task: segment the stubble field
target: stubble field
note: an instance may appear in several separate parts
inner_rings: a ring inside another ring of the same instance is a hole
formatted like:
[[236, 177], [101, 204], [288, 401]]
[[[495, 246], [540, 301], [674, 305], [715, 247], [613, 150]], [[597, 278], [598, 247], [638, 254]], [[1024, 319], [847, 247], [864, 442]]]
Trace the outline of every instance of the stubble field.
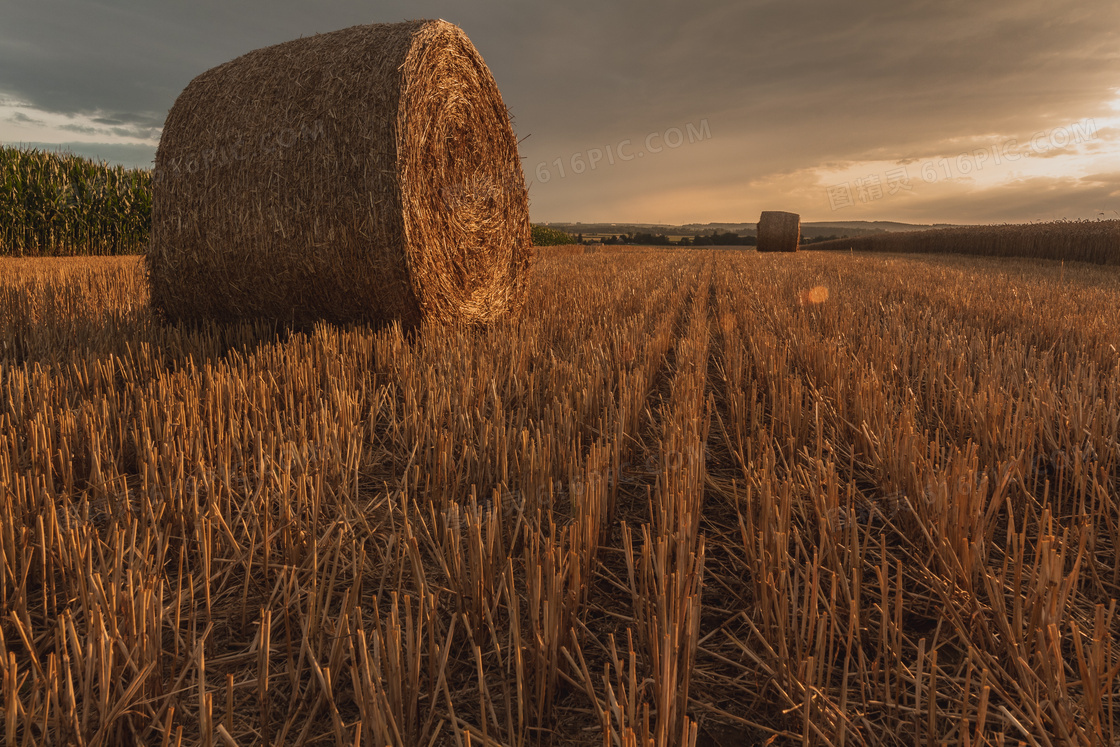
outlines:
[[413, 333], [325, 326], [297, 333], [260, 326], [167, 327], [150, 319], [139, 259], [0, 260], [0, 727], [6, 744], [684, 745], [807, 744], [1111, 745], [1120, 741], [1120, 554], [1120, 269], [1039, 261], [954, 257], [629, 249], [589, 254], [550, 252], [537, 261], [524, 314], [482, 331], [427, 326]]

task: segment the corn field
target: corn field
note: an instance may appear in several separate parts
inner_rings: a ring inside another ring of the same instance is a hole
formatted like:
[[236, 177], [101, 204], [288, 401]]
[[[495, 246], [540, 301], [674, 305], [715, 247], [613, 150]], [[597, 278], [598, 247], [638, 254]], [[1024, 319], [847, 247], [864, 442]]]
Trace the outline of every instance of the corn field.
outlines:
[[326, 326], [299, 333], [259, 326], [161, 327], [149, 314], [141, 263], [134, 258], [2, 260], [0, 295], [0, 725], [6, 745], [757, 745], [1117, 745], [1120, 735], [1120, 270], [969, 257], [630, 250], [540, 257], [524, 315], [483, 330], [427, 326], [412, 333]]
[[113, 167], [75, 156], [0, 147], [0, 256], [45, 256], [138, 254], [146, 248], [150, 231], [151, 209], [150, 172]]
[[814, 243], [812, 249], [842, 251], [865, 251], [903, 253], [947, 253], [1089, 262], [1106, 265], [1120, 265], [1120, 220], [1082, 220], [1039, 223], [967, 226], [919, 231], [893, 232]]

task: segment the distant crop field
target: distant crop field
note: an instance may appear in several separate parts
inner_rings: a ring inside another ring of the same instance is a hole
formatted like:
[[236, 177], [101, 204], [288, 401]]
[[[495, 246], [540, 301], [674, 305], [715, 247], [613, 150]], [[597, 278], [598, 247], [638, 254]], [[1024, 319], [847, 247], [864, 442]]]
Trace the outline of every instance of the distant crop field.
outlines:
[[148, 246], [151, 219], [151, 174], [148, 170], [126, 169], [72, 155], [0, 146], [0, 257], [139, 254]]
[[1120, 269], [970, 257], [624, 249], [588, 253], [546, 249], [537, 257], [525, 314], [481, 330], [425, 325], [414, 333], [322, 325], [304, 334], [258, 325], [163, 326], [150, 317], [141, 259], [0, 260], [0, 724], [6, 744], [386, 745], [1116, 744], [1120, 733]]
[[1058, 221], [1045, 223], [966, 226], [917, 231], [893, 232], [813, 243], [813, 248], [822, 250], [906, 253], [947, 253], [1005, 257], [1016, 257], [1086, 262], [1105, 265], [1120, 265], [1120, 220], [1099, 220], [1095, 221]]

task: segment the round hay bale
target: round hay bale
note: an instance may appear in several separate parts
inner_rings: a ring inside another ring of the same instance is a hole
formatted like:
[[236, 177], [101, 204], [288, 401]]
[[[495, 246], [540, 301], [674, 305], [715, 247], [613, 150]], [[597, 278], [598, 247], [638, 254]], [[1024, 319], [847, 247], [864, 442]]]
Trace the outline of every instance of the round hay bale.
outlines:
[[757, 251], [762, 252], [797, 252], [800, 239], [800, 221], [799, 214], [780, 211], [762, 211], [757, 227]]
[[438, 20], [358, 26], [258, 49], [197, 76], [180, 95], [168, 115], [157, 152], [153, 177], [152, 240], [146, 259], [153, 309], [168, 320], [263, 318], [295, 323], [399, 320], [408, 328], [427, 318], [482, 324], [522, 306], [532, 245], [527, 194], [510, 118], [491, 74], [466, 35], [455, 25]]

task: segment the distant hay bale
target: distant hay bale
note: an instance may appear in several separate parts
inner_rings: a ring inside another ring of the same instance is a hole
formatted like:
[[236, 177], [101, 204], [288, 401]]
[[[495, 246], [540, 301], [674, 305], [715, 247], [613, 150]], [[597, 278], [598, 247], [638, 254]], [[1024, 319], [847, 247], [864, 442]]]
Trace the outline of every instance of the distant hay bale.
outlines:
[[442, 20], [413, 22], [358, 26], [258, 49], [197, 76], [181, 94], [168, 115], [157, 152], [153, 180], [152, 237], [146, 260], [153, 310], [170, 320], [266, 318], [303, 324], [317, 320], [417, 323], [425, 318], [484, 323], [522, 306], [532, 246], [527, 195], [515, 137], [497, 86], [478, 52], [459, 28]]
[[796, 252], [800, 241], [800, 221], [799, 214], [780, 211], [762, 211], [757, 227], [757, 251], [762, 252]]

